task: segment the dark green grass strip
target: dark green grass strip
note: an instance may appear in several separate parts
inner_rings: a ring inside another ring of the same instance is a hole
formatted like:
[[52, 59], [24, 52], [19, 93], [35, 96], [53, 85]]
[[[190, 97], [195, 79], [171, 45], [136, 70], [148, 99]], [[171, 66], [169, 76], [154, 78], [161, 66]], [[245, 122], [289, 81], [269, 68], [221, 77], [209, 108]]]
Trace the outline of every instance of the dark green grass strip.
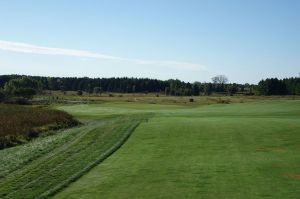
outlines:
[[65, 143], [53, 151], [33, 161], [29, 164], [9, 174], [0, 180], [0, 198], [45, 198], [55, 193], [80, 177], [85, 173], [105, 159], [120, 147], [128, 139], [130, 135], [142, 120], [135, 117], [130, 116], [111, 119], [103, 123], [91, 123], [80, 136]]

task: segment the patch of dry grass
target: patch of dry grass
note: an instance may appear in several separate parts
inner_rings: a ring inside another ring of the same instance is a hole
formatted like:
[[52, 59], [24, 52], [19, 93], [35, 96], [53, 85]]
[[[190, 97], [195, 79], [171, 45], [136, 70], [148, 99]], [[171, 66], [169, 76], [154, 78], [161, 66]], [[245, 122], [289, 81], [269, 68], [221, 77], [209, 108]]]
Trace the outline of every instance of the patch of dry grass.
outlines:
[[[97, 94], [91, 94], [84, 92], [82, 96], [77, 95], [75, 91], [67, 91], [64, 93], [60, 91], [46, 91], [42, 96], [38, 96], [34, 99], [34, 103], [42, 104], [63, 103], [93, 103], [116, 102], [131, 102], [135, 103], [156, 104], [170, 104], [194, 106], [195, 105], [206, 105], [219, 103], [220, 104], [240, 103], [257, 101], [272, 100], [299, 100], [300, 96], [246, 96], [242, 95], [228, 96], [221, 95], [201, 96], [167, 96], [163, 94], [153, 93], [147, 93], [149, 94], [141, 93], [102, 93], [101, 95]], [[193, 99], [192, 101], [189, 99]]]
[[72, 116], [62, 111], [55, 110], [51, 110], [46, 108], [40, 107], [23, 106], [15, 105], [6, 105], [2, 104], [0, 107], [0, 149], [16, 145], [27, 141], [34, 137], [38, 136], [40, 132], [43, 132], [49, 130], [54, 130], [58, 129], [77, 125], [78, 123]]

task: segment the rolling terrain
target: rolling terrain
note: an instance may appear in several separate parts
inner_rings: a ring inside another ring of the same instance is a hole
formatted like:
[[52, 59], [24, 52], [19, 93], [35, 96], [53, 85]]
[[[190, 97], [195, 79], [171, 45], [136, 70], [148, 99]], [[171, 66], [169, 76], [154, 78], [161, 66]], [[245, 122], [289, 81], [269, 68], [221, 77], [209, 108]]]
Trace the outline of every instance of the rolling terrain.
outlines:
[[254, 102], [227, 104], [198, 105], [192, 106], [171, 104], [149, 104], [133, 102], [109, 102], [97, 104], [60, 105], [53, 107], [68, 112], [85, 125], [65, 130], [50, 136], [37, 138], [26, 144], [6, 149], [0, 151], [0, 198], [74, 198], [259, 198], [298, 198], [300, 182], [300, 160], [299, 156], [300, 148], [300, 100], [267, 100]]

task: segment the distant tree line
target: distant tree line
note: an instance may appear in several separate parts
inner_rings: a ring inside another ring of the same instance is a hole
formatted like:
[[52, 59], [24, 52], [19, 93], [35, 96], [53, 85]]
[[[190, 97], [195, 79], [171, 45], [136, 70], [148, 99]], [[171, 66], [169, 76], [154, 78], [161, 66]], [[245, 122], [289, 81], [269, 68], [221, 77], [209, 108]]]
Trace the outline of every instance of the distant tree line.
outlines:
[[[25, 76], [39, 83], [41, 90], [79, 91], [82, 91], [92, 93], [112, 92], [127, 93], [161, 93], [174, 96], [188, 96], [209, 95], [216, 92], [223, 94], [234, 94], [238, 92], [242, 92], [251, 93], [255, 85], [243, 84], [228, 84], [226, 77], [216, 77], [213, 79], [213, 83], [204, 83], [196, 82], [192, 83], [181, 81], [177, 79], [163, 80], [144, 78], [129, 78], [125, 77], [121, 78], [91, 78], [85, 77], [81, 78], [73, 77], [52, 77], [30, 76]], [[18, 75], [2, 75], [0, 78], [0, 88], [4, 88], [11, 80], [25, 77]]]
[[287, 78], [283, 79], [271, 78], [267, 78], [269, 79], [262, 80], [258, 83], [257, 90], [260, 95], [300, 95], [300, 78]]
[[290, 78], [279, 80], [276, 78], [261, 80], [258, 85], [229, 83], [226, 76], [220, 75], [212, 78], [212, 83], [204, 83], [196, 82], [192, 83], [181, 81], [177, 79], [163, 80], [144, 78], [129, 78], [125, 77], [121, 78], [91, 78], [85, 77], [81, 78], [73, 77], [52, 77], [32, 76], [10, 75], [2, 75], [0, 78], [0, 97], [6, 94], [18, 96], [25, 96], [29, 97], [41, 90], [77, 91], [79, 95], [85, 92], [99, 94], [106, 92], [131, 93], [160, 93], [172, 96], [193, 96], [217, 94], [226, 95], [242, 94], [247, 95], [300, 95], [300, 78]]

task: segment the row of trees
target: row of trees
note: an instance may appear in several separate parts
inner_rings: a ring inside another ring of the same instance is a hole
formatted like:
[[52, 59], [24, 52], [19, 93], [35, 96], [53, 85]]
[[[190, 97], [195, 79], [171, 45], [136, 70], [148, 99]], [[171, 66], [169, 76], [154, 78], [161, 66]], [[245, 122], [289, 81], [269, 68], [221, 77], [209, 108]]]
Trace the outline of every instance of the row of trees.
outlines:
[[281, 80], [276, 78], [268, 78], [270, 79], [262, 80], [258, 83], [257, 90], [259, 95], [300, 95], [300, 78], [286, 78]]
[[256, 94], [263, 95], [300, 95], [300, 78], [291, 78], [280, 80], [276, 78], [268, 79], [260, 81], [258, 85], [228, 83], [227, 77], [221, 75], [212, 78], [212, 83], [202, 83], [198, 82], [190, 83], [172, 79], [164, 81], [155, 79], [143, 78], [95, 78], [57, 77], [26, 76], [14, 75], [2, 75], [0, 78], [0, 91], [1, 91], [8, 95], [21, 96], [29, 97], [41, 90], [82, 91], [98, 94], [105, 92], [134, 93], [143, 93], [152, 92], [175, 96], [188, 96], [209, 95], [213, 93], [218, 93], [224, 95], [232, 95], [236, 93], [250, 95]]
[[[238, 92], [251, 93], [253, 90], [254, 85], [244, 84], [246, 85], [238, 84], [228, 84], [226, 76], [217, 76], [212, 79], [214, 83], [202, 83], [198, 82], [190, 83], [181, 81], [177, 79], [172, 79], [164, 81], [155, 79], [143, 78], [91, 78], [83, 77], [85, 78], [67, 77], [55, 77], [27, 76], [27, 77], [39, 83], [39, 88], [45, 90], [77, 91], [83, 91], [91, 93], [101, 94], [103, 92], [135, 93], [146, 93], [148, 92], [163, 93], [167, 95], [178, 96], [188, 96], [192, 95], [196, 96], [201, 95], [209, 95], [216, 92], [223, 94], [234, 94]], [[21, 78], [23, 76], [15, 75], [4, 75], [0, 77], [0, 88], [5, 86], [11, 80]]]

